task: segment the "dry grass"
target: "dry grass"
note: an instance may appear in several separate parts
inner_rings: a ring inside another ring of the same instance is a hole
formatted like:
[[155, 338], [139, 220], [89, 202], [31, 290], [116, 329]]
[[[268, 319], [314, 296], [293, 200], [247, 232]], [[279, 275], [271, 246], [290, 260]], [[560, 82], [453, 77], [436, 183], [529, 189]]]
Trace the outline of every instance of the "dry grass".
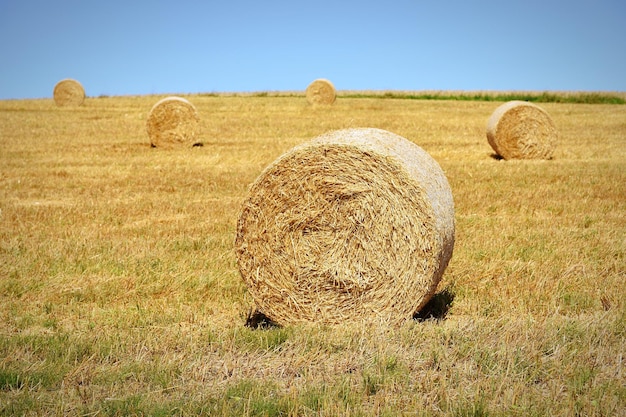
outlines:
[[438, 164], [423, 150], [408, 140], [385, 130], [361, 128], [335, 130], [295, 147], [268, 166], [252, 185], [239, 218], [235, 245], [240, 271], [260, 311], [277, 323], [283, 324], [303, 322], [340, 323], [372, 320], [398, 324], [408, 321], [433, 295], [451, 256], [454, 244], [454, 212], [452, 194], [447, 179]]
[[[495, 160], [483, 133], [494, 103], [344, 98], [331, 107], [312, 107], [300, 97], [190, 97], [200, 113], [213, 115], [198, 122], [205, 146], [161, 152], [152, 148], [144, 130], [148, 110], [158, 97], [88, 98], [79, 109], [58, 108], [51, 100], [0, 101], [0, 414], [77, 415], [413, 415], [624, 415], [626, 411], [626, 378], [623, 355], [626, 350], [626, 305], [624, 298], [626, 267], [626, 106], [544, 103], [560, 134], [553, 161]], [[438, 320], [414, 321], [397, 329], [351, 323], [334, 326], [302, 325], [256, 330], [243, 326], [254, 303], [239, 275], [233, 248], [238, 213], [249, 186], [267, 165], [294, 146], [330, 130], [350, 127], [374, 127], [394, 132], [418, 144], [441, 165], [453, 190], [456, 218], [456, 249], [433, 300], [442, 304]]]

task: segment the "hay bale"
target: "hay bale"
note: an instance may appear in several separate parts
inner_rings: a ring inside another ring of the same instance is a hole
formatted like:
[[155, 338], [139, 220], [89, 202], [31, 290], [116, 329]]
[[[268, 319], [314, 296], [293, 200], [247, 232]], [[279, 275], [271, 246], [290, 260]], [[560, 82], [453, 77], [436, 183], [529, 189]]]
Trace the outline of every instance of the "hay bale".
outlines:
[[308, 322], [337, 323], [347, 321], [381, 319], [396, 323], [410, 319], [433, 295], [452, 254], [454, 242], [454, 211], [452, 193], [445, 175], [435, 160], [418, 146], [399, 136], [385, 130], [364, 128], [333, 131], [290, 150], [265, 169], [252, 185], [239, 214], [235, 246], [240, 273], [260, 311], [278, 324]]
[[540, 107], [532, 103], [521, 101], [510, 101], [499, 106], [492, 114], [487, 123], [487, 137], [489, 143], [496, 153], [505, 159], [552, 159], [557, 137], [557, 131], [549, 115]]
[[313, 105], [330, 105], [334, 103], [336, 99], [336, 91], [334, 86], [329, 80], [323, 79], [316, 79], [307, 87], [306, 92], [306, 97], [309, 103]]
[[85, 97], [85, 92], [83, 87], [80, 82], [72, 79], [65, 79], [58, 82], [55, 86], [53, 92], [53, 98], [56, 105], [60, 107], [67, 106], [79, 106], [83, 104]]
[[179, 146], [193, 146], [198, 132], [199, 118], [198, 114], [194, 105], [184, 98], [171, 96], [158, 101], [152, 108], [147, 119], [147, 132], [150, 138], [152, 146], [168, 148]]

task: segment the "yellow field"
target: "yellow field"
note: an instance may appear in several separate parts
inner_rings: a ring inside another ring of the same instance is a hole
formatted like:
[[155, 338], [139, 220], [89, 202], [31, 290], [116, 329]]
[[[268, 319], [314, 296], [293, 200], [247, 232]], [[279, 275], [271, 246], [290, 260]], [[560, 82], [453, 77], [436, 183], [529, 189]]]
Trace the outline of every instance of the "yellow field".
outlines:
[[[80, 108], [57, 108], [52, 99], [0, 101], [0, 415], [353, 415], [457, 415], [461, 416], [626, 415], [626, 105], [538, 103], [552, 116], [561, 136], [552, 161], [504, 161], [494, 158], [485, 135], [486, 121], [500, 102], [413, 100], [382, 98], [339, 98], [333, 106], [312, 108], [303, 97], [194, 95], [185, 96], [199, 110], [201, 147], [167, 150], [150, 147], [145, 124], [150, 107], [163, 96], [88, 98]], [[254, 306], [239, 276], [233, 246], [238, 211], [249, 185], [267, 165], [287, 150], [326, 131], [349, 127], [376, 127], [394, 132], [420, 145], [442, 166], [452, 187], [456, 211], [456, 246], [435, 300], [440, 303], [439, 319], [414, 321], [399, 328], [347, 325], [331, 327], [316, 325], [253, 329], [243, 325]]]

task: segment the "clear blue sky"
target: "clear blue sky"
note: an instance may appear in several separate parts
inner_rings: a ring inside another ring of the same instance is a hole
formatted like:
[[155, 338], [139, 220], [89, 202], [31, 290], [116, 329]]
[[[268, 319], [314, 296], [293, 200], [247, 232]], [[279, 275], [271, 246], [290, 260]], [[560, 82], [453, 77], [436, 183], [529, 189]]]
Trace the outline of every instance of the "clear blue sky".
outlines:
[[295, 0], [168, 0], [0, 0], [0, 99], [51, 97], [54, 84], [65, 77], [80, 80], [89, 96], [304, 90], [314, 78], [328, 78], [338, 90], [521, 90], [626, 91], [626, 0], [477, 0], [346, 0], [299, 1]]

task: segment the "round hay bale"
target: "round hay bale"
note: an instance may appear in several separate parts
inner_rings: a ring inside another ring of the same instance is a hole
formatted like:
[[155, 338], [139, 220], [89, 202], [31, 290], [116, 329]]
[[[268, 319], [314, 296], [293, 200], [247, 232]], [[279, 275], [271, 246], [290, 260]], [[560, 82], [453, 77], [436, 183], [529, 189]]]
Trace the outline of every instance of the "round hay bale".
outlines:
[[235, 244], [239, 270], [259, 311], [278, 324], [305, 322], [338, 323], [346, 321], [381, 319], [396, 324], [411, 318], [432, 296], [452, 255], [455, 231], [453, 198], [447, 179], [437, 162], [414, 143], [385, 130], [362, 128], [333, 131], [293, 148], [266, 168], [251, 186], [239, 214]]
[[53, 92], [53, 98], [56, 105], [60, 107], [67, 106], [79, 106], [83, 104], [85, 97], [85, 92], [83, 87], [80, 82], [72, 79], [65, 79], [58, 82], [55, 86]]
[[147, 119], [147, 132], [150, 138], [152, 146], [159, 147], [169, 148], [177, 146], [193, 146], [198, 132], [199, 118], [198, 114], [194, 105], [184, 98], [171, 96], [160, 100], [152, 107]]
[[486, 134], [489, 143], [495, 152], [504, 159], [552, 159], [557, 137], [557, 131], [549, 115], [540, 107], [532, 103], [521, 101], [510, 101], [499, 106], [492, 114], [488, 121]]
[[336, 99], [336, 91], [334, 86], [329, 80], [323, 79], [316, 79], [307, 87], [306, 92], [306, 97], [309, 103], [313, 105], [330, 105], [334, 103]]

